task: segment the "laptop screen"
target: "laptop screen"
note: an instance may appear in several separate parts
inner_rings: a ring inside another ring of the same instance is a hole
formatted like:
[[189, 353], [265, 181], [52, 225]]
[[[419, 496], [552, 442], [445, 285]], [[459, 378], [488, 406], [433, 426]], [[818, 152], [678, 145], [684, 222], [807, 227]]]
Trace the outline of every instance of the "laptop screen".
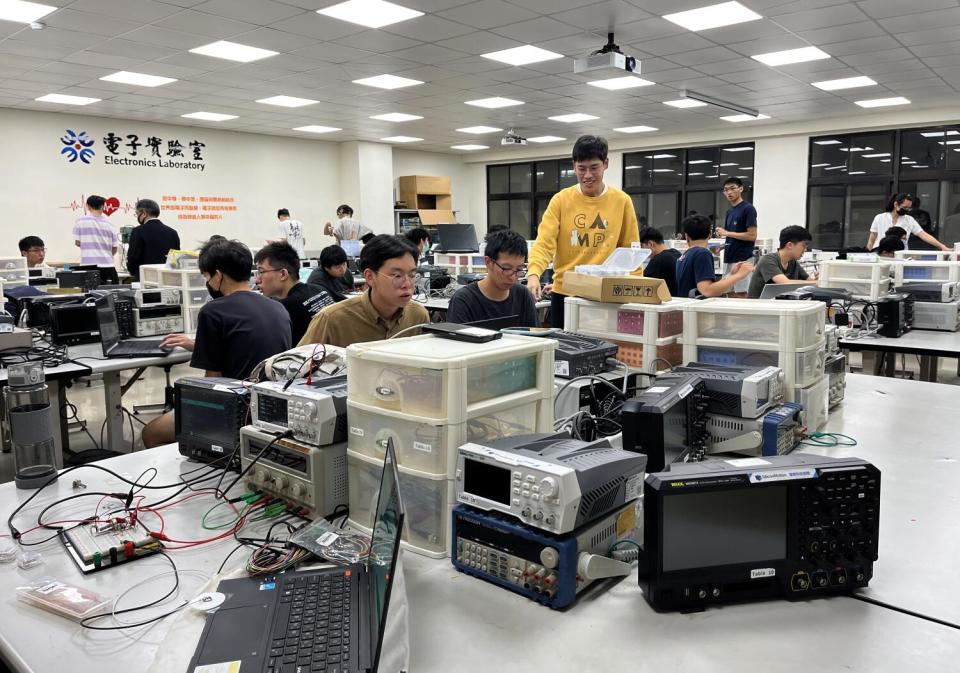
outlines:
[[362, 242], [359, 240], [344, 239], [340, 241], [340, 245], [348, 257], [359, 257], [362, 246]]
[[386, 622], [386, 614], [404, 519], [404, 511], [399, 492], [398, 473], [392, 438], [388, 440], [376, 513], [373, 525], [372, 536], [368, 567], [370, 590], [367, 594], [369, 603], [369, 612], [376, 637], [370, 637], [372, 671], [377, 670]]
[[115, 311], [115, 301], [113, 295], [109, 293], [95, 299], [96, 311], [104, 356], [115, 346], [121, 341], [121, 337], [118, 323]]

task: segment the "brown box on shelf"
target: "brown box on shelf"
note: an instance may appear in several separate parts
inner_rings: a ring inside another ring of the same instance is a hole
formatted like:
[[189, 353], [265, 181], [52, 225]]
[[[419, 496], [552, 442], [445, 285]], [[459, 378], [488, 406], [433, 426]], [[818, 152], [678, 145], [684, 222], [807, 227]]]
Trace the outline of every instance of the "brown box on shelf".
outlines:
[[436, 209], [438, 210], [419, 210], [418, 214], [421, 224], [426, 225], [437, 225], [457, 223], [456, 217], [453, 211], [448, 209], [444, 210]]
[[450, 177], [420, 176], [414, 176], [402, 176], [398, 178], [399, 201], [405, 203], [408, 208], [427, 210], [452, 210], [451, 187]]

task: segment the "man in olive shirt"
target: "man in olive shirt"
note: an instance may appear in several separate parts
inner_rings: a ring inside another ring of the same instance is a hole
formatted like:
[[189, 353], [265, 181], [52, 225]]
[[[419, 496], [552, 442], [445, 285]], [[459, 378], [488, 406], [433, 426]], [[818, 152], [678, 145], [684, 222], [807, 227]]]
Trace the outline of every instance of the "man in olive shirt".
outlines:
[[293, 246], [284, 241], [270, 243], [256, 253], [254, 260], [256, 266], [255, 281], [264, 296], [279, 300], [290, 316], [292, 343], [297, 343], [303, 336], [312, 318], [322, 309], [336, 302], [324, 288], [299, 282], [300, 255]]
[[[298, 345], [321, 343], [344, 347], [352, 344], [386, 339], [407, 329], [430, 322], [428, 312], [421, 304], [411, 301], [414, 293], [419, 254], [414, 246], [404, 238], [391, 235], [378, 235], [369, 240], [361, 251], [359, 266], [368, 287], [367, 291], [323, 309], [311, 322], [306, 333]], [[416, 330], [411, 330], [404, 335], [411, 335]]]
[[748, 293], [748, 298], [759, 298], [765, 285], [769, 283], [779, 284], [805, 280], [809, 278], [805, 270], [800, 266], [799, 262], [807, 248], [807, 243], [813, 239], [808, 230], [803, 227], [793, 225], [785, 228], [780, 232], [780, 246], [778, 251], [765, 255], [759, 260], [750, 282]]

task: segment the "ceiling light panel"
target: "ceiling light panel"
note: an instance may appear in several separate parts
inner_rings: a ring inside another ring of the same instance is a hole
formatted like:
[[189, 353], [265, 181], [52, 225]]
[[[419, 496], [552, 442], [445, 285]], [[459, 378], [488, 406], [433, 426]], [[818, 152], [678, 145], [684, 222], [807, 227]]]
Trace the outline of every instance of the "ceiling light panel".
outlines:
[[473, 101], [466, 101], [465, 104], [483, 108], [494, 109], [525, 104], [521, 101], [500, 97], [491, 97], [491, 98], [472, 100]]
[[639, 133], [657, 131], [658, 129], [654, 127], [642, 125], [638, 125], [636, 126], [622, 127], [614, 128], [613, 130], [618, 132], [625, 133]]
[[692, 99], [684, 98], [679, 100], [664, 101], [664, 104], [673, 107], [683, 109], [699, 107], [705, 107], [707, 104], [703, 102], [694, 100]]
[[181, 115], [184, 118], [208, 121], [224, 121], [239, 118], [235, 115], [233, 115], [211, 112], [200, 111]]
[[767, 53], [751, 56], [751, 58], [769, 66], [779, 66], [825, 59], [831, 58], [829, 54], [816, 47], [810, 46], [801, 48]]
[[397, 122], [397, 123], [423, 119], [423, 116], [403, 113], [387, 113], [385, 114], [371, 116], [370, 119], [391, 122]]
[[589, 85], [609, 90], [621, 90], [652, 85], [655, 83], [635, 76], [629, 75], [630, 76], [619, 77], [615, 78], [588, 82]]
[[856, 105], [864, 108], [868, 108], [903, 105], [910, 104], [911, 101], [903, 97], [892, 97], [890, 98], [872, 99], [868, 100], [856, 101]]
[[741, 114], [739, 115], [733, 115], [720, 117], [721, 120], [736, 123], [752, 121], [758, 120], [769, 119], [769, 116], [762, 114], [755, 116]]
[[661, 17], [691, 31], [700, 31], [762, 19], [761, 15], [751, 10], [738, 2], [725, 2], [695, 9], [666, 15]]
[[353, 80], [353, 84], [357, 84], [391, 90], [423, 84], [423, 82], [418, 80], [386, 74]]
[[379, 139], [382, 141], [396, 143], [407, 143], [418, 142], [423, 140], [423, 138], [408, 136], [399, 135], [395, 136], [386, 137]]
[[545, 136], [540, 136], [527, 138], [528, 142], [539, 143], [544, 143], [557, 142], [566, 140], [565, 138], [556, 136], [547, 135]]
[[458, 132], [474, 134], [481, 134], [498, 132], [504, 129], [493, 127], [480, 125], [480, 126], [465, 127], [456, 129]]
[[120, 71], [100, 78], [102, 81], [148, 87], [156, 87], [175, 82], [178, 79], [139, 73], [124, 71]]
[[332, 6], [316, 10], [319, 14], [371, 28], [379, 28], [422, 16], [423, 12], [382, 0], [349, 0]]
[[318, 134], [334, 132], [343, 130], [337, 127], [332, 127], [320, 125], [305, 125], [307, 126], [296, 127], [291, 130], [312, 133], [318, 133]]
[[878, 83], [869, 77], [862, 76], [814, 82], [811, 85], [825, 91], [830, 91], [857, 88], [876, 85]]
[[521, 66], [541, 62], [563, 58], [562, 54], [554, 52], [530, 45], [523, 45], [523, 46], [482, 54], [482, 57], [515, 66]]
[[239, 62], [246, 63], [277, 55], [279, 52], [222, 40], [188, 50], [192, 53]]
[[315, 100], [281, 95], [261, 99], [255, 101], [258, 103], [271, 105], [290, 108], [297, 108], [315, 104], [319, 102]]
[[473, 151], [489, 149], [489, 146], [482, 145], [476, 144], [464, 144], [460, 145], [452, 145], [451, 148], [454, 149], [468, 151]]
[[599, 119], [599, 117], [593, 115], [582, 113], [573, 113], [569, 114], [548, 117], [549, 120], [566, 123], [574, 123]]
[[38, 102], [44, 102], [61, 104], [82, 106], [87, 105], [101, 101], [101, 99], [96, 98], [58, 94], [48, 94], [34, 99]]
[[0, 0], [0, 20], [3, 20], [27, 24], [31, 23], [56, 10], [57, 7], [36, 3], [17, 0]]

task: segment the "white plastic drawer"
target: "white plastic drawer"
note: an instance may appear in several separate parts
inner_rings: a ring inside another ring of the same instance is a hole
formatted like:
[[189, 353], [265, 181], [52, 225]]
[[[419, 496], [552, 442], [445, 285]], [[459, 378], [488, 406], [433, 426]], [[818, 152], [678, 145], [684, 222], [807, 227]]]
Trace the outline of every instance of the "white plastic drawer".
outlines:
[[[406, 520], [402, 539], [408, 543], [410, 550], [437, 558], [449, 555], [449, 543], [452, 509], [456, 504], [454, 482], [445, 478], [432, 479], [407, 473], [400, 468], [400, 493], [406, 512]], [[347, 450], [350, 520], [368, 530], [372, 527], [384, 463]]]
[[402, 417], [398, 415], [386, 415], [378, 410], [364, 407], [348, 401], [348, 449], [365, 457], [383, 461], [388, 440], [392, 439], [399, 466], [407, 469], [452, 479], [456, 467], [457, 449], [467, 442], [486, 443], [505, 437], [542, 431], [550, 431], [550, 427], [538, 428], [538, 420], [541, 416], [541, 405], [550, 404], [552, 400], [532, 402], [490, 412], [458, 424], [445, 424], [428, 418]]

